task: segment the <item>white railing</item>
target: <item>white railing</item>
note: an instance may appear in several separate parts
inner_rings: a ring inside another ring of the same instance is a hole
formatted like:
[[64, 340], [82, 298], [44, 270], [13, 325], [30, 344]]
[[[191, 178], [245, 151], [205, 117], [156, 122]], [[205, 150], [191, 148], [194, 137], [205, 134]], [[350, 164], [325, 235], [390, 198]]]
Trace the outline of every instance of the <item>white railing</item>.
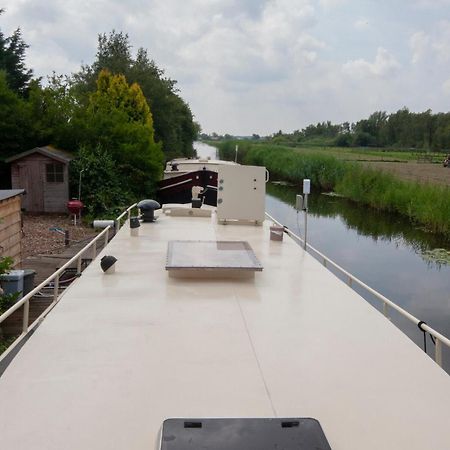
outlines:
[[[52, 274], [45, 280], [37, 286], [6, 311], [0, 315], [0, 324], [13, 314], [16, 311], [23, 306], [22, 321], [22, 334], [9, 346], [7, 350], [0, 355], [0, 362], [8, 356], [12, 351], [28, 334], [32, 330], [39, 324], [58, 302], [60, 282], [60, 277], [63, 272], [72, 265], [76, 263], [77, 269], [77, 277], [82, 273], [82, 262], [83, 256], [88, 250], [92, 249], [92, 260], [97, 256], [97, 243], [100, 239], [104, 238], [104, 246], [108, 245], [109, 233], [112, 227], [108, 226], [60, 268]], [[29, 324], [29, 317], [30, 301], [32, 297], [53, 282], [53, 287], [52, 302], [39, 316], [32, 324]], [[131, 210], [136, 207], [136, 203], [128, 208], [114, 220], [116, 234], [121, 226], [121, 221], [126, 214], [129, 220], [131, 214]]]
[[137, 208], [137, 203], [135, 203], [129, 207], [123, 212], [115, 219], [115, 228], [116, 232], [119, 231], [119, 230], [121, 226], [121, 218], [122, 220], [124, 216], [127, 215], [127, 220], [129, 220], [131, 216], [131, 212], [136, 206]]
[[[306, 245], [307, 250], [312, 250], [325, 267], [333, 267], [347, 280], [347, 284], [352, 288], [356, 285], [362, 288], [366, 291], [374, 296], [378, 300], [382, 302], [383, 314], [389, 319], [389, 308], [391, 308], [410, 321], [419, 327], [422, 332], [431, 334], [435, 341], [435, 353], [434, 358], [437, 364], [442, 367], [442, 344], [450, 348], [450, 340], [446, 337], [435, 330], [428, 325], [411, 314], [378, 292], [366, 284], [350, 273], [316, 249], [307, 243]], [[280, 226], [284, 227], [285, 232], [292, 238], [303, 246], [305, 244], [303, 239], [284, 226], [270, 215], [266, 213], [267, 218]]]

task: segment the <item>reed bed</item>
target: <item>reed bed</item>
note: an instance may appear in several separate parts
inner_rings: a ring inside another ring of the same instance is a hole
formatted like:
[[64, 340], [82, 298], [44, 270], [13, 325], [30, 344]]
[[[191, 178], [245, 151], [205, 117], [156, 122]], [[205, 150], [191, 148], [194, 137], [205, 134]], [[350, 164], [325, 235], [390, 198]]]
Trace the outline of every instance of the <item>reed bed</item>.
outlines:
[[[390, 174], [364, 167], [360, 164], [343, 161], [333, 156], [308, 152], [303, 153], [290, 148], [266, 144], [239, 143], [238, 161], [245, 164], [265, 166], [271, 174], [271, 178], [298, 184], [305, 178], [309, 178], [314, 187], [326, 191], [333, 191], [361, 204], [365, 204], [377, 209], [400, 213], [410, 218], [412, 222], [424, 225], [428, 230], [450, 235], [450, 188], [445, 186], [427, 185], [401, 180]], [[219, 145], [219, 153], [221, 158], [234, 160], [235, 154], [235, 142], [226, 142]]]

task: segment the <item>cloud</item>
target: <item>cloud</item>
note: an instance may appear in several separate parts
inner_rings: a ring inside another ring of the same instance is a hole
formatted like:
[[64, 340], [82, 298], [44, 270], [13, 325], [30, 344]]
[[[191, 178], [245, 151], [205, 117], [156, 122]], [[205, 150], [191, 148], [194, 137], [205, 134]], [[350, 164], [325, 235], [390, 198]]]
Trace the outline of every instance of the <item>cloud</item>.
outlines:
[[442, 89], [445, 94], [450, 96], [450, 79], [447, 79], [442, 85]]
[[412, 63], [415, 64], [419, 63], [426, 54], [429, 48], [430, 42], [430, 37], [422, 31], [420, 31], [415, 33], [411, 36], [409, 41], [410, 47], [412, 51]]
[[400, 65], [393, 55], [383, 48], [379, 46], [374, 62], [370, 62], [363, 59], [352, 60], [344, 64], [342, 69], [344, 73], [354, 78], [359, 78], [361, 79], [369, 77], [385, 77], [394, 73], [400, 68]]
[[354, 28], [359, 31], [363, 31], [368, 29], [370, 27], [368, 18], [358, 18], [354, 23]]

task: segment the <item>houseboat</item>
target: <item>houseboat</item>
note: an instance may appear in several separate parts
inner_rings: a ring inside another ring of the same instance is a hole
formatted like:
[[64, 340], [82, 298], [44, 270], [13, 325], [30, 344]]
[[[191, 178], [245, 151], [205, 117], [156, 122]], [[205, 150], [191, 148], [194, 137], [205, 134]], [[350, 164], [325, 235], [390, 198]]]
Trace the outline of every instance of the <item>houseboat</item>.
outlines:
[[[279, 236], [264, 211], [265, 168], [223, 164], [217, 169], [219, 186], [217, 206], [163, 205], [149, 221], [127, 220], [98, 256], [56, 302], [46, 318], [33, 329], [0, 378], [0, 440], [2, 448], [18, 450], [184, 450], [193, 449], [230, 450], [309, 449], [358, 450], [448, 450], [450, 446], [450, 379], [447, 373], [386, 318], [300, 246], [285, 228]], [[437, 334], [441, 346], [447, 339]]]

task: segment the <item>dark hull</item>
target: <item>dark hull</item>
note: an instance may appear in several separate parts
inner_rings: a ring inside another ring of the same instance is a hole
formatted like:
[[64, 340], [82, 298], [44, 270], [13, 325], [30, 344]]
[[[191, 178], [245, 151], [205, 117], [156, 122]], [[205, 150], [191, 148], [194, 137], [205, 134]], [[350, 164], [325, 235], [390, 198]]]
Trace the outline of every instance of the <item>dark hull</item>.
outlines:
[[204, 169], [181, 174], [168, 179], [162, 180], [158, 182], [157, 199], [161, 204], [174, 203], [191, 203], [192, 199], [192, 187], [197, 186], [201, 186], [206, 191], [204, 195], [204, 203], [213, 206], [217, 206], [217, 172]]

